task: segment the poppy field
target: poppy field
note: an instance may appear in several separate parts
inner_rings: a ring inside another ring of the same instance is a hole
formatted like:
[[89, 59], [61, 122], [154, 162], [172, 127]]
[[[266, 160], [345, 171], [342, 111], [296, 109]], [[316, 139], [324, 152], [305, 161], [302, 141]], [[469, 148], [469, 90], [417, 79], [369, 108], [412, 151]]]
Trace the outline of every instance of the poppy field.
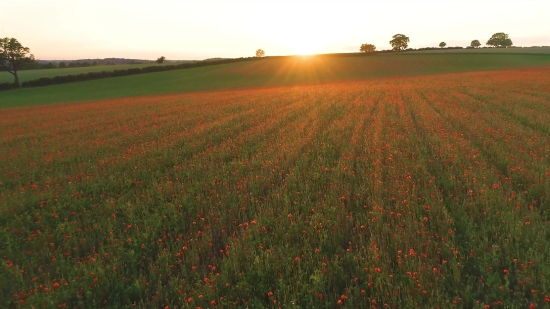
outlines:
[[[403, 77], [466, 72], [550, 66], [550, 54], [542, 55], [525, 53], [511, 54], [504, 53], [486, 54], [479, 49], [479, 53], [470, 54], [466, 53], [384, 54], [374, 56], [364, 55], [345, 55], [336, 57], [327, 55], [270, 57], [255, 61], [247, 61], [179, 70], [141, 74], [42, 87], [21, 89], [0, 92], [0, 108], [50, 104], [68, 103], [171, 94], [180, 94], [184, 92], [211, 91], [322, 84], [394, 77]], [[44, 73], [51, 70], [38, 70]], [[528, 49], [517, 49], [524, 51]]]
[[0, 308], [486, 308], [546, 308], [550, 302], [550, 210], [547, 197], [550, 190], [550, 69], [544, 67], [395, 78], [391, 77], [320, 85], [284, 86], [113, 99], [77, 104], [0, 109]]

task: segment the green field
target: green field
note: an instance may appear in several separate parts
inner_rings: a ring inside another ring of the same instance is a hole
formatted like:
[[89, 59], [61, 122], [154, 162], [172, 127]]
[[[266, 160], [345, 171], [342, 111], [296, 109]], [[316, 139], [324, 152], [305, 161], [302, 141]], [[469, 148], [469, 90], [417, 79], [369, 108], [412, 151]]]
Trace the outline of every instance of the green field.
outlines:
[[168, 94], [195, 91], [210, 91], [214, 90], [318, 84], [378, 78], [399, 77], [512, 68], [550, 65], [550, 55], [466, 54], [382, 54], [373, 56], [329, 57], [325, 56], [303, 57], [268, 58], [258, 61], [236, 63], [181, 70], [136, 75], [45, 87], [31, 88], [0, 92], [0, 107], [10, 107], [119, 98], [134, 96]]
[[[115, 65], [102, 65], [90, 67], [62, 68], [31, 70], [24, 70], [17, 72], [21, 82], [32, 80], [44, 77], [51, 77], [67, 75], [73, 75], [94, 72], [122, 70], [134, 68], [140, 68], [152, 66], [160, 66], [177, 64], [180, 62], [168, 62], [161, 64], [155, 63], [137, 64]], [[9, 82], [13, 82], [14, 80], [13, 75], [5, 71], [0, 73], [0, 83]]]

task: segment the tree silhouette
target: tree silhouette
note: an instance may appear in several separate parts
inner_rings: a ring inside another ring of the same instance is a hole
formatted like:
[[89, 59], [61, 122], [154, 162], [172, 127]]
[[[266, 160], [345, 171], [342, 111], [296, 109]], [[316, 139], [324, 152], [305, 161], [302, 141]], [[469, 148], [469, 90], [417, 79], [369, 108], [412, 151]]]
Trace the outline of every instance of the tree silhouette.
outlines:
[[257, 50], [256, 51], [256, 57], [260, 58], [265, 56], [265, 51], [263, 49], [259, 49]]
[[360, 52], [368, 53], [372, 53], [376, 51], [376, 46], [372, 44], [362, 44], [360, 47]]
[[500, 48], [512, 47], [513, 43], [511, 39], [510, 39], [508, 34], [501, 32], [500, 33], [496, 33], [487, 41], [486, 45], [495, 47]]
[[34, 57], [32, 54], [28, 56], [27, 55], [30, 51], [29, 47], [25, 47], [14, 38], [9, 38], [0, 38], [0, 66], [4, 67], [9, 73], [13, 75], [15, 80], [14, 83], [19, 87], [20, 85], [18, 75], [18, 70], [23, 66], [34, 62]]
[[408, 44], [410, 41], [409, 37], [408, 37], [403, 34], [397, 34], [392, 37], [393, 38], [390, 42], [390, 43], [392, 46], [394, 51], [400, 51], [405, 50], [408, 46]]

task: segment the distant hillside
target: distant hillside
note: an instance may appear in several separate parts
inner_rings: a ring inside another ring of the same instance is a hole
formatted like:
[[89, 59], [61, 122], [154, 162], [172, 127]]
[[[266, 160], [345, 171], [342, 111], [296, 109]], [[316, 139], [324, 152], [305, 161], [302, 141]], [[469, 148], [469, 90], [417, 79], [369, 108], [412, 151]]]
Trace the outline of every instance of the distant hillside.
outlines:
[[[118, 58], [105, 58], [101, 59], [88, 59], [66, 60], [36, 60], [39, 64], [56, 63], [64, 62], [66, 64], [78, 62], [83, 63], [85, 62], [90, 63], [94, 63], [98, 65], [110, 65], [133, 64], [138, 64], [155, 63], [155, 60], [134, 59]], [[180, 63], [185, 62], [194, 62], [197, 60], [165, 60], [165, 62], [176, 62]]]

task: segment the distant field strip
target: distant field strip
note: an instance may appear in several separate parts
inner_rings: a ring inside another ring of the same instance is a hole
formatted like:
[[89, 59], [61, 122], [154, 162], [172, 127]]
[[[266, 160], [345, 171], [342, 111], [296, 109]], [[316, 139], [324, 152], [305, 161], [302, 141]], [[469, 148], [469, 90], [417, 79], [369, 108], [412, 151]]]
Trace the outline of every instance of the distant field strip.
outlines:
[[329, 84], [118, 99], [78, 104], [0, 110], [0, 253], [2, 260], [0, 287], [0, 306], [7, 308], [56, 306], [72, 308], [190, 308], [202, 307], [297, 308], [364, 308], [365, 304], [379, 308], [479, 308], [500, 306], [504, 308], [543, 308], [550, 300], [549, 223], [550, 161], [550, 70], [535, 68]]
[[23, 89], [0, 92], [0, 107], [11, 107], [58, 103], [65, 103], [149, 95], [170, 94], [186, 92], [260, 88], [271, 87], [324, 84], [339, 82], [346, 82], [387, 77], [401, 77], [474, 71], [478, 71], [540, 66], [550, 66], [550, 56], [539, 55], [447, 54], [408, 54], [388, 55], [337, 57], [324, 56], [275, 58], [183, 70], [144, 74], [45, 87]]
[[[120, 70], [124, 70], [134, 68], [141, 68], [153, 66], [160, 66], [178, 64], [173, 62], [168, 62], [161, 64], [156, 63], [137, 64], [106, 65], [102, 65], [86, 67], [66, 68], [41, 69], [31, 70], [23, 70], [18, 72], [19, 77], [21, 82], [37, 79], [43, 77], [50, 77], [83, 74], [91, 72], [96, 72]], [[0, 73], [0, 83], [9, 82], [13, 82], [14, 80], [13, 75], [5, 71]]]

